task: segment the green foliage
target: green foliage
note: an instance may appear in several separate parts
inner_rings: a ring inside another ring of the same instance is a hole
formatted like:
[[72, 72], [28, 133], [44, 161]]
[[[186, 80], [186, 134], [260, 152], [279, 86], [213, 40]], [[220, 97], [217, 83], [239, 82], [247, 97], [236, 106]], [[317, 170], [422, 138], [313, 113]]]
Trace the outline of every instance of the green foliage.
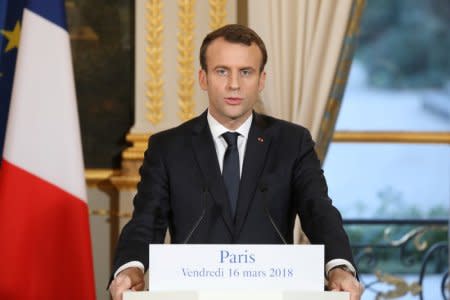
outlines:
[[450, 46], [450, 2], [446, 0], [436, 0], [432, 1], [424, 0], [369, 0], [361, 22], [360, 44], [356, 57], [362, 60], [369, 72], [369, 82], [374, 86], [386, 88], [409, 88], [432, 87], [443, 87], [450, 79], [450, 56], [449, 52]]

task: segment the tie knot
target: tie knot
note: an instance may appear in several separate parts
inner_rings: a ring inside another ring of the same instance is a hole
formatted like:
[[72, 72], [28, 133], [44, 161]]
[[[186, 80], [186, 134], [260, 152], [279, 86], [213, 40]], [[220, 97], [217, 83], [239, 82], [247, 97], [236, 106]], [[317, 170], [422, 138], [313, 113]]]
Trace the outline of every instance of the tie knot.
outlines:
[[235, 132], [227, 132], [222, 135], [225, 140], [227, 143], [229, 147], [237, 147], [237, 139], [239, 135], [239, 133]]

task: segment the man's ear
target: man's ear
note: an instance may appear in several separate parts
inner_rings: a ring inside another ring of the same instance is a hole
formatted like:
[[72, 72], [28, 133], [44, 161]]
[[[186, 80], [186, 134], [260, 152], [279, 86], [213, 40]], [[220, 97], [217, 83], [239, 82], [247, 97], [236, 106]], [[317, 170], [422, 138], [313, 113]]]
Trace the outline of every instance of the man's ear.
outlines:
[[260, 92], [264, 89], [265, 85], [266, 76], [266, 72], [264, 71], [263, 70], [260, 74], [258, 90]]
[[205, 70], [201, 69], [200, 69], [198, 74], [200, 87], [204, 90], [206, 91], [208, 87], [207, 75]]

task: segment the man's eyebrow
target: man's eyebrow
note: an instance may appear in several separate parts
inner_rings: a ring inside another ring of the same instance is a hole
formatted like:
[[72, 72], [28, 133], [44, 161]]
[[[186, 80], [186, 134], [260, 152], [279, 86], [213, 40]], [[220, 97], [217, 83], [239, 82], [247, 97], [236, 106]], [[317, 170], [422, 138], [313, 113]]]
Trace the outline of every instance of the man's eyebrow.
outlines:
[[230, 68], [224, 65], [218, 65], [213, 68], [214, 69], [219, 69], [217, 68], [226, 69], [230, 69]]
[[[218, 65], [213, 68], [214, 69], [219, 69], [217, 68], [226, 69], [228, 70], [231, 69], [230, 67], [223, 65]], [[247, 70], [245, 69], [253, 70], [257, 70], [253, 67], [251, 66], [242, 66], [244, 67], [240, 67], [239, 70]]]

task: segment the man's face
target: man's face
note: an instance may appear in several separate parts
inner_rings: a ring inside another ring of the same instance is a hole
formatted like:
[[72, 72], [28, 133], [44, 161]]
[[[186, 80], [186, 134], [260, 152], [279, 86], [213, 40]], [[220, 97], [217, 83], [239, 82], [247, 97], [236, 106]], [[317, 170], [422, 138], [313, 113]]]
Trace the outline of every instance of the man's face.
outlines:
[[218, 38], [211, 43], [207, 49], [206, 54], [207, 73], [202, 68], [199, 72], [199, 80], [201, 88], [208, 92], [209, 102], [209, 111], [214, 118], [227, 128], [234, 129], [238, 128], [252, 113], [252, 109], [259, 98], [259, 93], [264, 89], [265, 76], [265, 72], [259, 72], [262, 59], [262, 54], [257, 45], [253, 43], [249, 46], [242, 44], [226, 42], [223, 38]]

